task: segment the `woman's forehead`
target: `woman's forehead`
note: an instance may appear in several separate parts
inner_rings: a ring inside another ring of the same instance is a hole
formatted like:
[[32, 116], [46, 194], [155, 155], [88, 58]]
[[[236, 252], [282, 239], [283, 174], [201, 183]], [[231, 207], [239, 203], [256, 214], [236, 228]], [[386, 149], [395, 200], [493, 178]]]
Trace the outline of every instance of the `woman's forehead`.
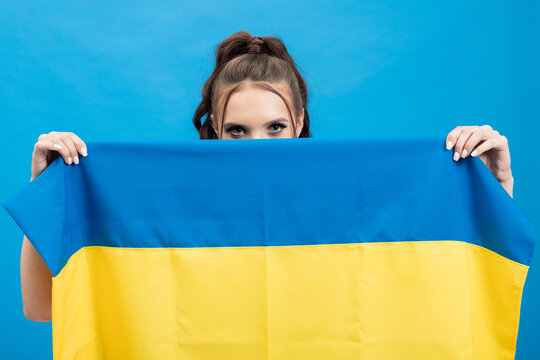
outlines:
[[[269, 90], [249, 84], [246, 84], [234, 92], [229, 99], [225, 115], [225, 123], [232, 122], [247, 122], [252, 123], [263, 122], [276, 119], [281, 117], [287, 119], [289, 118], [287, 106], [279, 95]], [[272, 84], [272, 87], [279, 92], [288, 102], [288, 92], [283, 88], [287, 88], [280, 84]]]

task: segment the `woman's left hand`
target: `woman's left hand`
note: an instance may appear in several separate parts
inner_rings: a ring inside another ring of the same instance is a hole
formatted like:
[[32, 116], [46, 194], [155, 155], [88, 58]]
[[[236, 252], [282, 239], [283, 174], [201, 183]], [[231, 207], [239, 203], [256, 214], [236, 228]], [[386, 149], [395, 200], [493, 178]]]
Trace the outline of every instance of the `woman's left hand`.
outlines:
[[458, 126], [451, 131], [447, 136], [446, 141], [448, 151], [454, 147], [453, 161], [456, 161], [469, 155], [474, 157], [479, 156], [482, 161], [510, 195], [512, 198], [513, 184], [513, 178], [510, 166], [510, 154], [507, 138], [488, 125], [481, 126]]

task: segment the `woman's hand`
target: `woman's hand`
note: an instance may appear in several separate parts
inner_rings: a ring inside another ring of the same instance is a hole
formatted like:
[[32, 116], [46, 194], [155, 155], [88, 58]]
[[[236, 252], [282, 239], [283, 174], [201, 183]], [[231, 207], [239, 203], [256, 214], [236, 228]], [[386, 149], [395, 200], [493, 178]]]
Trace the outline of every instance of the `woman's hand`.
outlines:
[[34, 147], [31, 169], [32, 174], [31, 181], [41, 174], [46, 167], [61, 154], [66, 164], [79, 164], [78, 152], [83, 156], [87, 156], [86, 144], [76, 135], [71, 132], [61, 132], [51, 131], [50, 133], [40, 135]]
[[479, 156], [482, 161], [510, 195], [512, 198], [513, 184], [514, 180], [512, 174], [510, 166], [510, 156], [507, 138], [488, 125], [481, 126], [458, 126], [449, 133], [446, 139], [447, 143], [446, 147], [449, 151], [454, 146], [453, 160], [456, 161], [469, 155], [474, 157]]

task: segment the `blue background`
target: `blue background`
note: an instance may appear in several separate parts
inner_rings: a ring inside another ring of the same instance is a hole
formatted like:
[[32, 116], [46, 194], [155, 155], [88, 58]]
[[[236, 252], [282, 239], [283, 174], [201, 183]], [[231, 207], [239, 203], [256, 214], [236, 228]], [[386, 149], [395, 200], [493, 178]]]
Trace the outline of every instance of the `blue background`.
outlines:
[[[162, 141], [199, 138], [191, 121], [194, 111], [201, 99], [201, 86], [213, 69], [213, 52], [218, 42], [236, 31], [247, 30], [253, 35], [274, 35], [284, 41], [308, 83], [310, 115], [314, 137], [410, 135], [445, 135], [457, 125], [490, 125], [508, 138], [515, 181], [513, 198], [535, 224], [538, 236], [540, 225], [539, 188], [540, 78], [540, 3], [535, 1], [454, 1], [446, 3], [426, 1], [311, 1], [302, 2], [284, 1], [260, 2], [247, 1], [217, 2], [116, 1], [112, 2], [86, 1], [53, 3], [0, 1], [0, 106], [2, 166], [0, 202], [10, 197], [29, 181], [32, 150], [39, 135], [52, 131], [73, 131], [86, 141]], [[20, 254], [23, 234], [4, 210], [0, 215], [1, 238], [3, 242], [1, 268], [4, 278], [0, 348], [5, 358], [52, 358], [51, 324], [27, 321], [23, 316], [20, 283]], [[540, 359], [536, 324], [540, 321], [540, 273], [538, 268], [540, 252], [536, 250], [524, 290], [516, 359]]]

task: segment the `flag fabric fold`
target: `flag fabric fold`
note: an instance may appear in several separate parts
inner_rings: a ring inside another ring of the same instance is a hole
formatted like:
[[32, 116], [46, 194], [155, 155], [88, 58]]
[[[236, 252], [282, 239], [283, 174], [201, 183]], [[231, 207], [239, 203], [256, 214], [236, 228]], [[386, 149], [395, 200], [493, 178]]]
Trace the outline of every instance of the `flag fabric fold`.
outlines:
[[518, 331], [521, 298], [535, 243], [534, 226], [479, 158], [468, 157], [455, 163], [441, 136], [341, 139], [267, 139], [235, 141], [195, 140], [154, 143], [132, 142], [117, 143], [87, 142], [88, 154], [78, 165], [67, 165], [59, 157], [3, 205], [53, 272], [53, 353], [55, 359], [505, 359], [514, 359]]

